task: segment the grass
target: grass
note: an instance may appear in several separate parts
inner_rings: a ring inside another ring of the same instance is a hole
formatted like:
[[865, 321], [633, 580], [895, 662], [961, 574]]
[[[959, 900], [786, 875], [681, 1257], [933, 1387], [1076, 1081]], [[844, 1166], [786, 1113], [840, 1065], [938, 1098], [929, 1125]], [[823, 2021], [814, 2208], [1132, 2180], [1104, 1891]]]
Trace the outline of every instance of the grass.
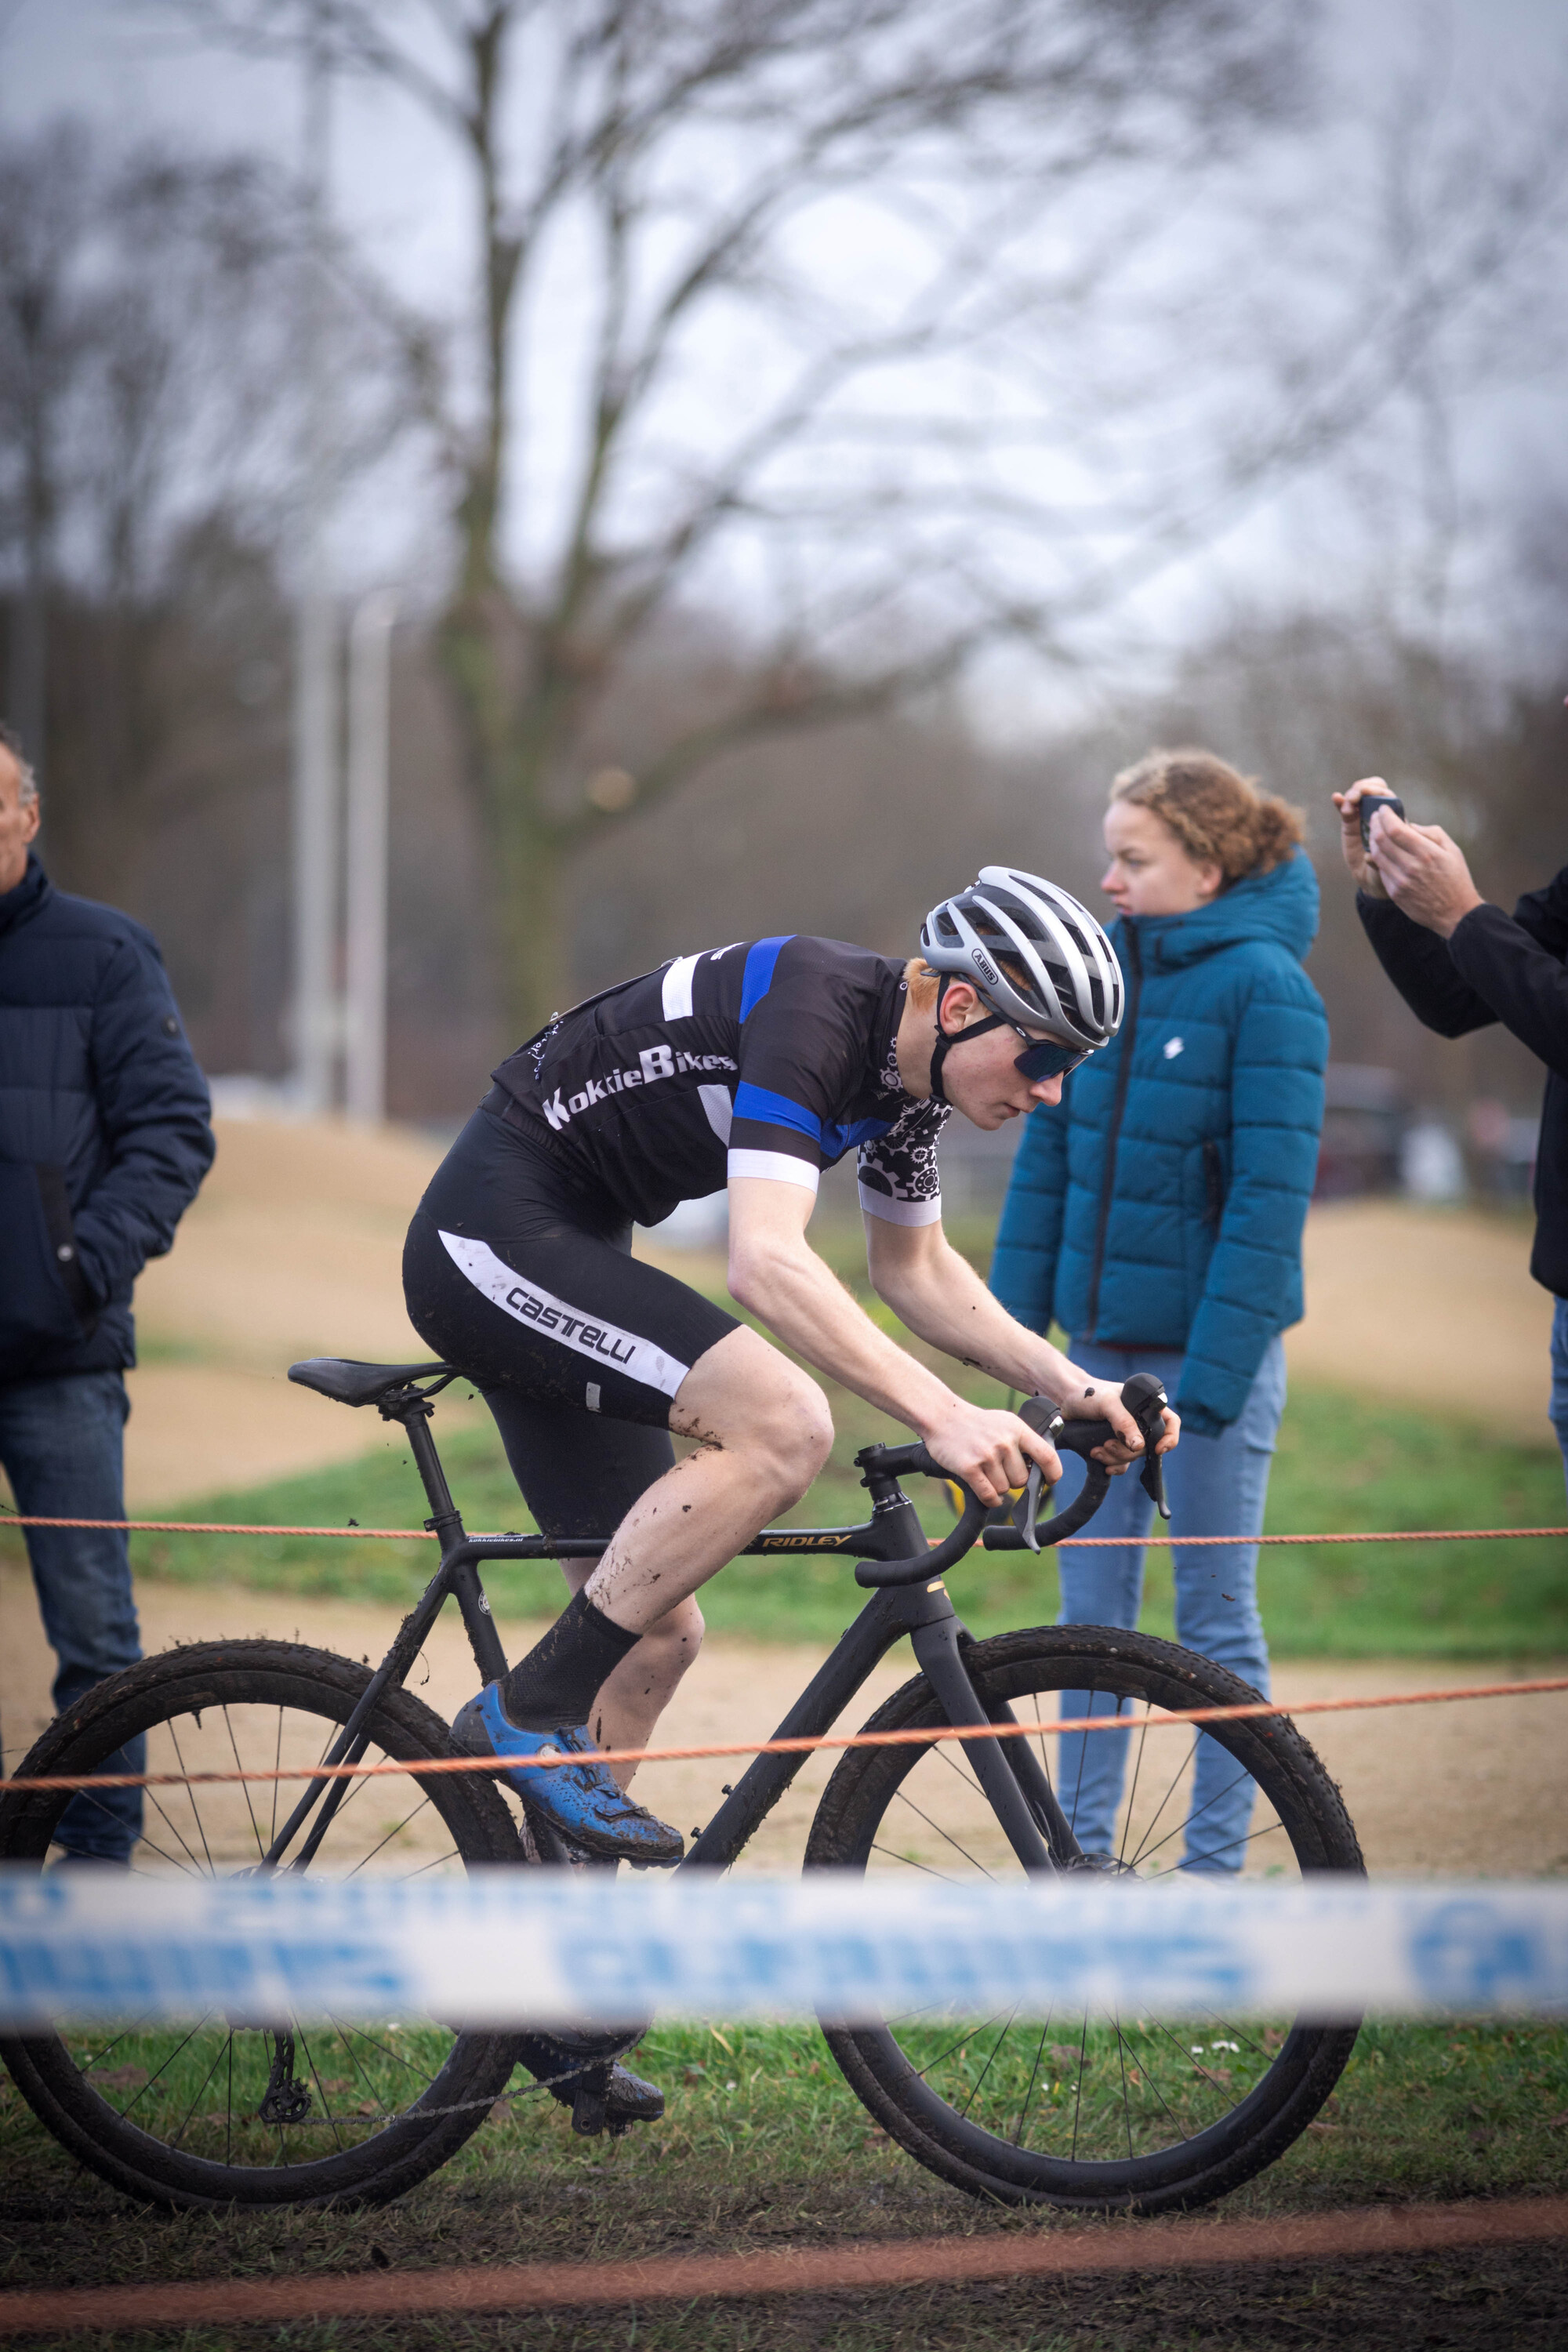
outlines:
[[[917, 2168], [873, 2126], [809, 2029], [678, 2026], [651, 2033], [638, 2061], [668, 2095], [667, 2121], [617, 2143], [574, 2138], [565, 2113], [536, 2095], [511, 2103], [441, 2174], [394, 2206], [370, 2213], [147, 2215], [79, 2172], [2, 2083], [0, 2163], [13, 2189], [0, 2230], [0, 2278], [5, 2285], [447, 2266], [507, 2260], [590, 2260], [645, 2253], [832, 2244], [850, 2239], [1047, 2231], [1077, 2217], [1000, 2211], [972, 2201]], [[834, 2352], [1132, 2352], [1133, 2347], [1219, 2343], [1261, 2352], [1277, 2345], [1504, 2346], [1561, 2341], [1552, 2324], [1566, 2315], [1559, 2255], [1545, 2249], [1441, 2257], [900, 2292], [463, 2320], [142, 2334], [142, 2345], [489, 2345], [730, 2352], [758, 2347], [831, 2347]], [[1374, 2201], [1559, 2193], [1568, 2185], [1568, 2028], [1552, 2025], [1371, 2025], [1325, 2112], [1277, 2164], [1224, 2201], [1220, 2215], [1279, 2214]]]
[[[1458, 1656], [1522, 1661], [1568, 1653], [1568, 1544], [1543, 1538], [1528, 1542], [1319, 1547], [1264, 1551], [1259, 1591], [1273, 1652], [1280, 1657]], [[1291, 1392], [1271, 1479], [1268, 1531], [1563, 1524], [1565, 1497], [1556, 1449], [1504, 1442], [1481, 1427], [1342, 1391], [1301, 1384]], [[132, 1542], [137, 1574], [186, 1582], [229, 1582], [261, 1590], [405, 1602], [420, 1589], [432, 1566], [428, 1544], [296, 1539], [142, 1537]], [[378, 1446], [353, 1462], [249, 1488], [213, 1492], [180, 1507], [179, 1517], [240, 1523], [418, 1526], [426, 1508], [405, 1444], [388, 1430]], [[781, 1641], [831, 1642], [842, 1628], [858, 1597], [843, 1559], [736, 1560], [703, 1593], [710, 1628]], [[953, 1589], [965, 1619], [978, 1634], [1052, 1620], [1058, 1603], [1053, 1560], [978, 1553], [954, 1571]], [[452, 1487], [472, 1528], [532, 1528], [489, 1423], [440, 1423], [436, 1430]], [[858, 1398], [826, 1382], [838, 1436], [829, 1467], [787, 1523], [822, 1526], [860, 1520], [867, 1501], [851, 1457], [867, 1441], [900, 1433]], [[855, 1233], [828, 1227], [823, 1249], [879, 1323], [982, 1402], [1005, 1402], [998, 1386], [921, 1349], [868, 1291]], [[510, 1616], [552, 1614], [560, 1590], [554, 1567], [498, 1562], [487, 1579], [497, 1610]], [[1148, 1556], [1143, 1627], [1159, 1634], [1174, 1631], [1170, 1553], [1156, 1548]], [[952, 1524], [938, 1491], [922, 1483], [916, 1497], [931, 1533]], [[984, 1264], [990, 1227], [978, 1220], [954, 1235]]]
[[[1547, 1541], [1320, 1547], [1264, 1552], [1259, 1587], [1272, 1648], [1278, 1656], [1458, 1656], [1522, 1661], [1568, 1653], [1568, 1544]], [[1563, 1524], [1562, 1463], [1554, 1448], [1504, 1443], [1479, 1426], [1342, 1391], [1302, 1385], [1291, 1393], [1268, 1496], [1269, 1531]], [[155, 1538], [135, 1539], [138, 1573], [195, 1582], [230, 1581], [268, 1591], [407, 1601], [431, 1570], [428, 1544]], [[251, 1523], [418, 1526], [426, 1506], [405, 1447], [389, 1433], [385, 1444], [352, 1463], [248, 1489], [211, 1494], [182, 1508], [181, 1516]], [[765, 1639], [831, 1642], [857, 1600], [844, 1560], [737, 1560], [702, 1593], [710, 1628]], [[1058, 1605], [1054, 1563], [1015, 1554], [976, 1554], [952, 1575], [959, 1607], [977, 1634], [1051, 1620]], [[468, 1524], [478, 1528], [531, 1528], [489, 1423], [441, 1429], [436, 1428], [451, 1484]], [[799, 1525], [852, 1523], [864, 1516], [865, 1499], [851, 1456], [868, 1440], [897, 1434], [869, 1406], [829, 1382], [838, 1440], [828, 1469], [790, 1519]], [[502, 1614], [552, 1614], [561, 1590], [554, 1568], [505, 1563], [488, 1572], [492, 1599]], [[1173, 1631], [1170, 1555], [1157, 1549], [1149, 1554], [1144, 1628], [1160, 1634]], [[889, 1313], [868, 1294], [853, 1236], [828, 1230], [826, 1251], [883, 1326], [907, 1340]], [[937, 1491], [924, 1486], [918, 1498], [931, 1532], [951, 1525]], [[1002, 1391], [980, 1375], [956, 1375], [975, 1397], [1001, 1403]], [[964, 1239], [980, 1260], [990, 1241], [980, 1221]]]

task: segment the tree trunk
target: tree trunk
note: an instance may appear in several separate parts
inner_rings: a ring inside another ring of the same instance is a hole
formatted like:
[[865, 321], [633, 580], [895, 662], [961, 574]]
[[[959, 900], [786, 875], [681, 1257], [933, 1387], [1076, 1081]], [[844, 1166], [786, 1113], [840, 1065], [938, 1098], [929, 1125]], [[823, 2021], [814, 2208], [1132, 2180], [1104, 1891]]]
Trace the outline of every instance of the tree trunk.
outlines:
[[536, 823], [524, 790], [499, 793], [494, 805], [496, 854], [491, 875], [501, 998], [510, 1052], [566, 1007], [572, 993], [566, 976], [569, 957], [563, 901], [565, 855], [553, 831]]

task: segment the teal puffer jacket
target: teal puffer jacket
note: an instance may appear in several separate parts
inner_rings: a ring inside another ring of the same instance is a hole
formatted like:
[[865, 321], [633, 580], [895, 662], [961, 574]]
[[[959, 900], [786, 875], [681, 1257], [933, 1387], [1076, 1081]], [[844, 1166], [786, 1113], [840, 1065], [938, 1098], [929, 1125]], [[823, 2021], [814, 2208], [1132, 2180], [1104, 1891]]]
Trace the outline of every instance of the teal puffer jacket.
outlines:
[[997, 1236], [990, 1286], [1016, 1318], [1043, 1334], [1055, 1318], [1075, 1339], [1184, 1351], [1178, 1407], [1187, 1429], [1213, 1436], [1237, 1417], [1271, 1336], [1302, 1317], [1301, 1234], [1316, 1169], [1329, 1032], [1321, 997], [1300, 966], [1318, 929], [1318, 882], [1304, 851], [1270, 873], [1237, 882], [1209, 907], [1181, 916], [1119, 919], [1111, 934], [1128, 979], [1128, 1009], [1120, 1036], [1066, 1081], [1062, 1106], [1032, 1113], [1021, 1139]]

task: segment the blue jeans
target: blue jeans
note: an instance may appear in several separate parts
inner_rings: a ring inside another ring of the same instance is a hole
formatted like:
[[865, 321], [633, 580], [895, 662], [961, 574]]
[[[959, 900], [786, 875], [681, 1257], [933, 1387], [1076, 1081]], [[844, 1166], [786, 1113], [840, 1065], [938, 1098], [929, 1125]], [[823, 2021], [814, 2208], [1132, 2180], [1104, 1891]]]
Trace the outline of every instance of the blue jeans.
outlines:
[[1550, 1414], [1563, 1456], [1565, 1480], [1568, 1484], [1568, 1299], [1558, 1298], [1555, 1305], [1552, 1327], [1551, 1354], [1552, 1379]]
[[[22, 1515], [123, 1518], [123, 1427], [131, 1407], [121, 1373], [109, 1370], [48, 1379], [0, 1381], [0, 1457]], [[126, 1535], [117, 1530], [28, 1528], [25, 1535], [45, 1629], [58, 1663], [51, 1696], [58, 1715], [105, 1678], [142, 1657]], [[124, 1863], [142, 1831], [142, 1790], [133, 1789], [73, 1795], [58, 1822], [55, 1843], [81, 1858]], [[138, 1737], [104, 1763], [104, 1770], [145, 1770], [145, 1739]]]
[[[1282, 1340], [1274, 1337], [1237, 1420], [1215, 1439], [1185, 1433], [1163, 1465], [1173, 1534], [1261, 1533], [1270, 1462], [1287, 1394]], [[1246, 1542], [1210, 1549], [1173, 1549], [1176, 1636], [1183, 1644], [1229, 1668], [1265, 1697], [1269, 1695], [1268, 1656], [1256, 1598], [1257, 1544]], [[1067, 1549], [1058, 1555], [1062, 1599], [1059, 1622], [1135, 1627], [1142, 1601], [1143, 1548], [1155, 1512], [1135, 1468], [1119, 1477], [1084, 1534], [1128, 1537], [1126, 1546], [1100, 1550]], [[1239, 1872], [1245, 1860], [1255, 1785], [1215, 1741], [1199, 1738], [1182, 1868]], [[1058, 1789], [1083, 1849], [1113, 1853], [1128, 1742], [1122, 1735], [1096, 1732], [1062, 1737]], [[1095, 1378], [1125, 1381], [1135, 1370], [1156, 1372], [1174, 1399], [1183, 1366], [1179, 1352], [1088, 1345], [1075, 1348], [1072, 1359]], [[1111, 1714], [1111, 1695], [1068, 1692], [1061, 1699], [1063, 1715]], [[1056, 1495], [1063, 1507], [1081, 1489], [1085, 1465], [1069, 1454]]]

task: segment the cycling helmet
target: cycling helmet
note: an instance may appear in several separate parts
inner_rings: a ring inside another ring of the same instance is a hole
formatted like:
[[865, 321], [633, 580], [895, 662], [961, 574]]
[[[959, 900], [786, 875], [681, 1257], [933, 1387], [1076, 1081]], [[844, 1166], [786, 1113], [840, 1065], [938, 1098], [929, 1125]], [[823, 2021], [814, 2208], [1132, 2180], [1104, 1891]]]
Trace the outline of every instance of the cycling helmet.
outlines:
[[1046, 1030], [1090, 1052], [1107, 1044], [1120, 1028], [1124, 1008], [1124, 977], [1105, 930], [1080, 903], [1048, 880], [1014, 868], [984, 866], [975, 884], [933, 908], [922, 927], [921, 950], [928, 967], [949, 981], [962, 977], [974, 986], [991, 1009], [1009, 1022]]

